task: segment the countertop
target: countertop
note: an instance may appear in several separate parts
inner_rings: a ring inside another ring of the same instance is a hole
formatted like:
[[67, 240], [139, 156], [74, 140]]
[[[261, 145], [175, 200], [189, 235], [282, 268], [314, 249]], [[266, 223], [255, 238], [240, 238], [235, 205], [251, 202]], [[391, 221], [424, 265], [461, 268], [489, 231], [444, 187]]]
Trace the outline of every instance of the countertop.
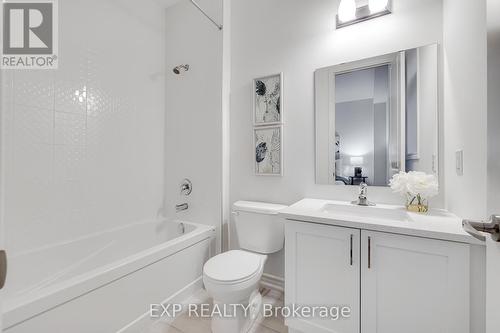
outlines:
[[[435, 209], [431, 209], [426, 214], [408, 212], [408, 218], [399, 220], [383, 219], [363, 216], [361, 217], [343, 214], [342, 212], [337, 213], [334, 211], [324, 211], [323, 207], [328, 204], [341, 205], [352, 205], [349, 203], [340, 201], [305, 198], [279, 212], [280, 216], [288, 220], [331, 225], [367, 230], [384, 232], [429, 238], [480, 245], [484, 245], [484, 243], [476, 239], [463, 230], [461, 218], [445, 210]], [[406, 211], [404, 206], [378, 204], [373, 208], [381, 208], [385, 209]], [[366, 208], [361, 206], [356, 206], [360, 209]]]

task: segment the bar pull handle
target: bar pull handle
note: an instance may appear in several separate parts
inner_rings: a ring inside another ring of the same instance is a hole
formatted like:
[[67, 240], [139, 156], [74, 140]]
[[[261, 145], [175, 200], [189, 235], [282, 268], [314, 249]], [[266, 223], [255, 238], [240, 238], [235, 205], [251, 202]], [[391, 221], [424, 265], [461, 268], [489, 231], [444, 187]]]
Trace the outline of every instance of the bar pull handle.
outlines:
[[353, 239], [354, 235], [351, 234], [350, 237], [350, 265], [353, 266]]
[[2, 289], [4, 287], [6, 279], [7, 273], [7, 260], [6, 251], [4, 250], [0, 250], [0, 289]]
[[368, 269], [371, 269], [371, 238], [372, 237], [368, 236]]

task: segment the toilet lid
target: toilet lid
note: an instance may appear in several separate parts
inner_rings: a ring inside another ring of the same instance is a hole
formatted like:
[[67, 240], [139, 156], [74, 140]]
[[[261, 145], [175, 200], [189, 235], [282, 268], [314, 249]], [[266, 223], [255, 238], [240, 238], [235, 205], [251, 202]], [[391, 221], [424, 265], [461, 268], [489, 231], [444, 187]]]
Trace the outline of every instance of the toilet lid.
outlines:
[[222, 282], [233, 282], [247, 279], [255, 275], [261, 269], [262, 261], [262, 256], [257, 254], [239, 250], [234, 250], [225, 252], [215, 256], [208, 260], [204, 266], [204, 273], [208, 278]]

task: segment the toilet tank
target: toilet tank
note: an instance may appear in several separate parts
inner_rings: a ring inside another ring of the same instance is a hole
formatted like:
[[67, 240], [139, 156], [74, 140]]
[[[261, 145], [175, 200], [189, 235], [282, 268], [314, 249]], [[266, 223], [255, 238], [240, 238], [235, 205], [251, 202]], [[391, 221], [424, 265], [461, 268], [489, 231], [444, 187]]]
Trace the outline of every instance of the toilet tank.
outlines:
[[266, 254], [277, 252], [283, 248], [284, 242], [284, 220], [278, 216], [278, 212], [288, 206], [261, 202], [238, 201], [233, 204], [233, 213], [235, 229], [240, 247], [250, 251]]

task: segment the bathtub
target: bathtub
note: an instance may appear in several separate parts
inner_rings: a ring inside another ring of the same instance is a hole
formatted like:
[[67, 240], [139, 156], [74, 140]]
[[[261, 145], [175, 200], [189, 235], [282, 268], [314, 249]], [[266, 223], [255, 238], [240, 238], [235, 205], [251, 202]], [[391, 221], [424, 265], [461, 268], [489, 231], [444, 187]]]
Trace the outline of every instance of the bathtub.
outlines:
[[152, 303], [161, 303], [181, 296], [191, 288], [201, 286], [202, 265], [210, 256], [211, 245], [215, 232], [214, 227], [179, 221], [152, 221], [139, 223], [70, 241], [23, 253], [9, 258], [9, 272], [4, 295], [3, 328], [6, 333], [22, 333], [26, 332], [51, 333], [63, 332], [82, 333], [140, 332], [150, 320], [147, 315]]

